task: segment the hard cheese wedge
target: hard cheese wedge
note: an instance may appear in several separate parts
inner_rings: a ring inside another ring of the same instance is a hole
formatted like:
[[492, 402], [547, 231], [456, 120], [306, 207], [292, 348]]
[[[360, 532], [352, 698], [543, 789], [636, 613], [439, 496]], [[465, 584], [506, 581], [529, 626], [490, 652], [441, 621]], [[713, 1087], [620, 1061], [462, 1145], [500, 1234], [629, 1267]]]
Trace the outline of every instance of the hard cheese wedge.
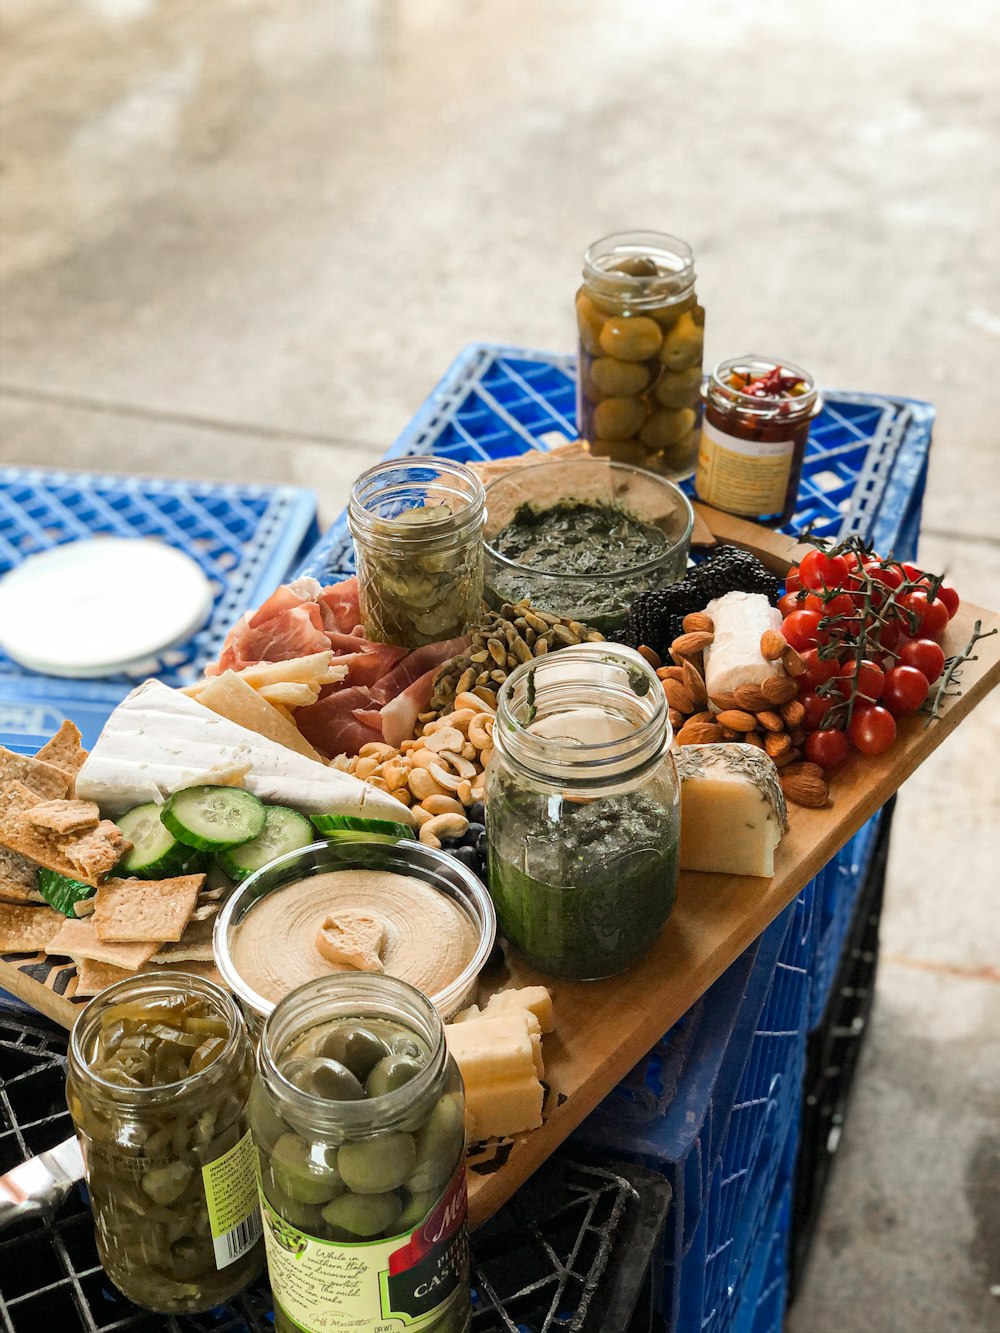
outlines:
[[474, 1140], [510, 1136], [540, 1126], [544, 1091], [540, 1080], [544, 1073], [541, 1049], [541, 1031], [538, 1019], [525, 1009], [500, 1018], [473, 1018], [446, 1028], [449, 1049], [463, 1076], [470, 1138]]
[[682, 746], [674, 752], [681, 784], [681, 824], [680, 865], [682, 869], [768, 877], [774, 874], [774, 852], [787, 826], [786, 806], [776, 766], [766, 752], [749, 745], [724, 743], [700, 746]]
[[367, 816], [412, 823], [410, 812], [392, 797], [350, 775], [292, 751], [206, 709], [196, 701], [156, 681], [147, 681], [133, 692], [114, 710], [77, 778], [77, 797], [96, 801], [104, 812], [113, 816], [144, 802], [161, 801], [174, 792], [201, 783], [242, 786], [264, 801], [286, 805], [307, 814], [332, 813]]

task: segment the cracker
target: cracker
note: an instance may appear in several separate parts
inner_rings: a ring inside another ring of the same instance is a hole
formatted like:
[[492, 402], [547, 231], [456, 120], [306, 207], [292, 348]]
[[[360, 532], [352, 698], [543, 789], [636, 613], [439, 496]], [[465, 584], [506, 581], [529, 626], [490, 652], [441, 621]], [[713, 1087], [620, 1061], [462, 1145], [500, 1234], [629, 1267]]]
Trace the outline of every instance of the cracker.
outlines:
[[138, 973], [134, 970], [91, 959], [81, 959], [77, 965], [77, 983], [75, 996], [93, 996], [115, 982], [127, 978], [134, 978]]
[[22, 783], [36, 796], [43, 799], [63, 799], [71, 795], [72, 777], [57, 767], [33, 757], [18, 754], [0, 746], [0, 783], [15, 781]]
[[73, 903], [73, 909], [74, 913], [77, 918], [83, 918], [91, 916], [95, 910], [96, 902], [96, 894], [84, 899], [79, 899]]
[[180, 941], [194, 909], [204, 876], [199, 874], [154, 881], [135, 879], [111, 879], [97, 890], [93, 921], [101, 942], [118, 943], [155, 940], [159, 942]]
[[111, 871], [131, 845], [114, 823], [109, 820], [102, 820], [94, 827], [71, 839], [63, 838], [59, 844], [69, 861], [76, 867], [77, 877], [88, 883], [97, 883]]
[[82, 746], [81, 733], [73, 722], [65, 720], [59, 729], [36, 754], [35, 758], [62, 770], [74, 779], [89, 754]]
[[26, 816], [28, 823], [38, 829], [59, 835], [95, 828], [100, 823], [100, 813], [97, 804], [93, 802], [73, 799], [45, 801], [31, 809]]
[[0, 879], [19, 884], [27, 888], [33, 888], [37, 885], [38, 877], [38, 867], [30, 860], [0, 845]]
[[92, 917], [84, 920], [63, 918], [60, 930], [45, 944], [45, 953], [69, 957], [79, 964], [80, 960], [85, 958], [108, 963], [131, 970], [136, 970], [146, 964], [159, 947], [157, 942], [127, 943], [105, 943], [99, 939]]
[[207, 960], [190, 960], [182, 962], [156, 965], [155, 969], [152, 965], [142, 969], [144, 974], [149, 975], [155, 971], [156, 975], [184, 973], [204, 978], [213, 981], [224, 989], [228, 989], [214, 962]]
[[[21, 782], [14, 780], [0, 784], [0, 845], [55, 872], [96, 886], [100, 874], [89, 868], [90, 864], [103, 865], [111, 855], [105, 850], [100, 857], [90, 858], [89, 843], [103, 826], [80, 835], [74, 835], [75, 842], [59, 844], [29, 823], [25, 816], [44, 801]], [[113, 830], [120, 849], [114, 855], [115, 861], [128, 844], [114, 825], [104, 820], [104, 825]], [[82, 865], [70, 858], [70, 848], [78, 849], [80, 842], [84, 843]], [[104, 848], [103, 838], [98, 840]]]
[[309, 758], [323, 762], [321, 757], [280, 710], [269, 703], [251, 686], [234, 672], [228, 671], [211, 679], [198, 694], [198, 702], [217, 714], [248, 730], [295, 751]]
[[208, 919], [191, 922], [188, 926], [179, 942], [163, 944], [150, 960], [153, 964], [178, 964], [189, 961], [207, 961], [214, 958], [212, 943], [215, 921]]
[[36, 887], [26, 887], [19, 883], [0, 876], [0, 900], [15, 903], [44, 903], [47, 901]]
[[57, 933], [66, 919], [63, 915], [48, 907], [0, 903], [0, 953], [34, 952], [47, 948], [48, 943]]

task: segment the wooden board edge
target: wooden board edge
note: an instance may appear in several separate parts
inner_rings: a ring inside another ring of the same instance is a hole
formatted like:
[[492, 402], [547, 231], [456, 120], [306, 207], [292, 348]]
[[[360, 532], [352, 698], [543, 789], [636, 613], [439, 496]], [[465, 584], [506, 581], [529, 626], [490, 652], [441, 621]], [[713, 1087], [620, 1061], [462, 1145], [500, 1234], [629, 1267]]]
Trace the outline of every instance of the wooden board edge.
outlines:
[[78, 1014], [83, 1008], [82, 1004], [74, 1004], [69, 1000], [20, 970], [18, 965], [0, 957], [0, 988], [28, 1004], [35, 1010], [67, 1030], [71, 1029]]

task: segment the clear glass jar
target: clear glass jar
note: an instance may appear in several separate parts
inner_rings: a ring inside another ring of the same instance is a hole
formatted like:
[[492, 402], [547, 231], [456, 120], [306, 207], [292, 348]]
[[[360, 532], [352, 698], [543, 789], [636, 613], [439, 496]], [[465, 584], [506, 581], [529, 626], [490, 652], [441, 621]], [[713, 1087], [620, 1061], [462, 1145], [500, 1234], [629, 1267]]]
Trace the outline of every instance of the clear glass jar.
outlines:
[[[384, 975], [354, 974], [319, 978], [298, 988], [278, 1004], [265, 1024], [258, 1052], [258, 1075], [251, 1097], [251, 1122], [258, 1153], [267, 1258], [278, 1333], [332, 1333], [339, 1329], [406, 1328], [417, 1333], [464, 1333], [471, 1321], [466, 1208], [464, 1092], [460, 1073], [448, 1053], [441, 1019], [426, 997], [408, 984]], [[339, 1090], [322, 1097], [311, 1082], [314, 1067], [331, 1064], [331, 1051], [370, 1088], [383, 1060], [372, 1042], [384, 1043], [396, 1060], [424, 1062], [398, 1087], [387, 1073], [390, 1089], [339, 1100]]]
[[815, 382], [808, 373], [792, 363], [752, 354], [723, 361], [713, 370], [705, 389], [706, 407], [695, 484], [698, 497], [707, 504], [770, 526], [782, 526], [793, 518], [811, 421], [822, 408]]
[[[262, 1270], [264, 1259], [247, 1104], [255, 1062], [238, 1007], [227, 993], [207, 979], [174, 972], [167, 978], [127, 978], [106, 988], [84, 1008], [73, 1027], [68, 1054], [67, 1102], [84, 1154], [100, 1261], [114, 1284], [135, 1304], [164, 1314], [205, 1311], [241, 1291]], [[148, 1086], [123, 1086], [95, 1069], [99, 1051], [110, 1042], [125, 1059], [146, 1063], [143, 1049], [125, 1057], [125, 1041], [150, 1025], [138, 1016], [152, 1004], [174, 1002], [183, 997], [207, 1005], [211, 1018], [190, 1020], [198, 1043], [213, 1040], [206, 1027], [221, 1044], [210, 1063], [180, 1081]]]
[[349, 526], [354, 539], [362, 619], [368, 639], [399, 645], [410, 649], [463, 635], [479, 615], [483, 583], [482, 529], [485, 517], [485, 491], [480, 479], [465, 466], [445, 458], [404, 458], [382, 463], [362, 473], [352, 488], [348, 509]]
[[489, 886], [502, 932], [533, 966], [554, 976], [587, 980], [618, 974], [640, 958], [659, 933], [673, 906], [677, 881], [680, 805], [667, 705], [660, 682], [640, 654], [620, 644], [586, 644], [546, 656], [517, 668], [500, 691], [486, 791], [486, 818], [489, 842]]
[[675, 480], [693, 475], [698, 455], [705, 312], [696, 297], [693, 252], [684, 240], [657, 232], [637, 231], [611, 235], [591, 244], [584, 257], [583, 282], [575, 297], [578, 332], [578, 429], [592, 453], [662, 472]]

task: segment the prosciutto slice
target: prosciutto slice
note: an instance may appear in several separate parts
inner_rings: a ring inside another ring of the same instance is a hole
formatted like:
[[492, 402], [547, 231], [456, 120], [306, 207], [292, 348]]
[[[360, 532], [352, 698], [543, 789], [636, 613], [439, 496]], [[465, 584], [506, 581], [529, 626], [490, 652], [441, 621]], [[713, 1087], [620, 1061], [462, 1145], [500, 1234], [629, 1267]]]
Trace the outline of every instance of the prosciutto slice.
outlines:
[[365, 714], [370, 704], [370, 690], [364, 686], [347, 688], [334, 686], [327, 689], [317, 703], [297, 710], [295, 714], [295, 722], [303, 736], [321, 753], [331, 758], [341, 754], [356, 755], [364, 744], [383, 739], [381, 730], [362, 721], [354, 714], [356, 709]]
[[[444, 663], [464, 650], [470, 642], [468, 635], [450, 640], [423, 646], [409, 653], [387, 674], [381, 677], [372, 693], [372, 698], [383, 705], [411, 687], [414, 682], [428, 672], [434, 672]], [[431, 697], [428, 691], [427, 700]]]
[[278, 614], [256, 624], [253, 617], [238, 643], [238, 652], [244, 666], [263, 661], [274, 662], [287, 660], [327, 650], [330, 646], [322, 625], [322, 620], [317, 603], [307, 602], [281, 610]]
[[358, 580], [353, 577], [321, 590], [315, 599], [320, 607], [324, 625], [327, 629], [349, 634], [360, 627], [361, 621], [359, 602]]

